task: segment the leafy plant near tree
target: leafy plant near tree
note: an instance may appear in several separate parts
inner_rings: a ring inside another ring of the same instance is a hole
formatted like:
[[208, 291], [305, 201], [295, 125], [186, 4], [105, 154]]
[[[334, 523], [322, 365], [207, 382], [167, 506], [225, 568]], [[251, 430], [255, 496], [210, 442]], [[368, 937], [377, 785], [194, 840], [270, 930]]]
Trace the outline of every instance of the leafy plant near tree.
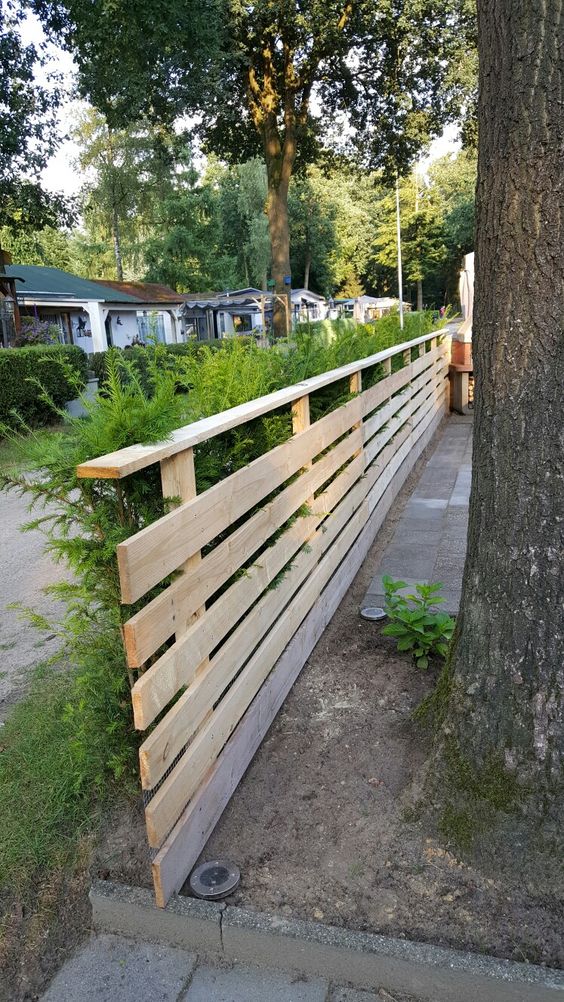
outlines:
[[385, 592], [385, 609], [390, 621], [382, 630], [383, 634], [397, 639], [397, 651], [411, 653], [418, 667], [424, 669], [428, 668], [430, 659], [434, 657], [446, 658], [455, 625], [454, 618], [435, 608], [445, 600], [439, 595], [442, 584], [416, 584], [415, 591], [406, 595], [401, 593], [409, 586], [403, 581], [394, 581], [390, 576], [383, 576]]

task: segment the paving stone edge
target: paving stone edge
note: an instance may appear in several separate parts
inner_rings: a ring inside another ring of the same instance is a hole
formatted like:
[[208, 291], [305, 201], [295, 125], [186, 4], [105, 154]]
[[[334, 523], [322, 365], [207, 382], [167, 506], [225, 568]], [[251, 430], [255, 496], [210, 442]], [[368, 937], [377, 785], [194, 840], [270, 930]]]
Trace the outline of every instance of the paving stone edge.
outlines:
[[389, 991], [410, 992], [433, 1002], [524, 1002], [564, 1001], [564, 972], [539, 966], [500, 960], [489, 956], [467, 953], [410, 941], [333, 927], [317, 922], [283, 918], [219, 903], [206, 902], [177, 896], [162, 910], [155, 906], [152, 891], [105, 881], [95, 881], [90, 892], [94, 931], [117, 933], [137, 939], [184, 947], [203, 956], [276, 968], [310, 977], [320, 976], [340, 984], [348, 983], [358, 988], [375, 989], [383, 987]]

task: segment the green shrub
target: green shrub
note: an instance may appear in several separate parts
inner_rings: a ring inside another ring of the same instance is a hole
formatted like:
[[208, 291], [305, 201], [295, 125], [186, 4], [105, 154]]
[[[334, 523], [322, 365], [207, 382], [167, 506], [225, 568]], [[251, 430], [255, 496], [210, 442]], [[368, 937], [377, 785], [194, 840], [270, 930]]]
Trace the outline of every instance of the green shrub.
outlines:
[[[195, 358], [207, 349], [217, 350], [227, 346], [236, 339], [207, 339], [205, 340], [193, 340], [172, 344], [160, 345], [160, 356], [163, 365], [170, 359], [170, 367], [174, 369], [174, 360], [179, 357], [186, 357]], [[155, 349], [151, 344], [145, 347], [139, 346], [124, 350], [125, 357], [133, 363], [139, 375], [147, 388], [147, 353]], [[101, 388], [106, 381], [107, 361], [112, 351], [121, 353], [122, 349], [114, 348], [107, 351], [94, 353], [89, 356], [89, 365], [99, 382]], [[251, 337], [239, 336], [236, 340], [241, 345], [255, 344], [255, 340]]]
[[76, 345], [41, 346], [37, 345], [25, 348], [0, 349], [0, 425], [15, 426], [19, 420], [33, 426], [47, 425], [57, 418], [57, 410], [70, 400], [75, 399], [86, 384], [88, 364], [87, 355]]
[[418, 667], [427, 669], [430, 657], [435, 656], [446, 658], [455, 623], [451, 616], [437, 610], [435, 606], [445, 601], [439, 594], [442, 585], [438, 583], [426, 585], [416, 584], [414, 593], [403, 596], [398, 593], [407, 587], [406, 582], [393, 580], [388, 576], [383, 576], [386, 599], [385, 609], [390, 621], [383, 629], [382, 634], [396, 638], [398, 652], [411, 652]]
[[[169, 582], [165, 580], [135, 605], [121, 606], [116, 553], [117, 545], [164, 514], [168, 504], [162, 497], [158, 463], [121, 480], [76, 478], [77, 465], [132, 444], [165, 441], [175, 428], [387, 347], [402, 338], [398, 328], [383, 331], [376, 325], [352, 328], [340, 325], [327, 338], [307, 331], [289, 343], [266, 350], [243, 338], [225, 339], [220, 349], [200, 343], [109, 351], [103, 355], [104, 392], [86, 403], [86, 418], [65, 418], [65, 431], [11, 437], [21, 445], [20, 469], [6, 470], [0, 477], [0, 485], [29, 497], [35, 515], [24, 529], [43, 529], [50, 553], [70, 569], [69, 579], [50, 586], [50, 592], [65, 604], [60, 622], [48, 626], [60, 637], [66, 668], [64, 676], [52, 675], [32, 695], [6, 734], [11, 749], [0, 775], [0, 793], [26, 788], [33, 799], [37, 784], [46, 783], [42, 763], [49, 762], [53, 745], [53, 801], [61, 810], [41, 809], [41, 793], [36, 814], [30, 805], [20, 825], [17, 811], [11, 811], [0, 845], [6, 841], [8, 866], [20, 872], [44, 860], [62, 830], [72, 839], [95, 810], [102, 790], [118, 778], [121, 784], [130, 773], [140, 735], [133, 729], [128, 671], [121, 641], [121, 625]], [[200, 492], [288, 438], [293, 431], [289, 406], [206, 441], [195, 448], [196, 478]], [[312, 416], [319, 417], [350, 397], [348, 380], [312, 395]], [[377, 365], [369, 377], [375, 381], [383, 374]], [[45, 628], [46, 624], [30, 614], [32, 621]], [[22, 829], [27, 825], [34, 836], [28, 838]], [[48, 784], [44, 795], [52, 804]], [[41, 747], [41, 762], [34, 762]]]

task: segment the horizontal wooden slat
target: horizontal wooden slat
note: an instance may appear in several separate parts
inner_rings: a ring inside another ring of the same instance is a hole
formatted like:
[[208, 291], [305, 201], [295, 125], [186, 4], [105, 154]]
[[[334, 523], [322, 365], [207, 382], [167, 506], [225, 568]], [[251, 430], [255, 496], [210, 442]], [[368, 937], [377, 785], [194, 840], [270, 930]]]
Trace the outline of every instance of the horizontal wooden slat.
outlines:
[[[141, 746], [140, 753], [142, 785], [149, 790], [157, 783], [172, 761], [185, 745], [213, 705], [272, 624], [283, 611], [288, 601], [328, 548], [362, 501], [366, 490], [362, 482], [335, 511], [331, 510], [354, 482], [352, 471], [348, 467], [312, 505], [321, 514], [332, 511], [327, 527], [319, 528], [319, 518], [305, 519], [309, 539], [308, 550], [299, 554], [291, 568], [276, 589], [267, 592], [253, 607], [237, 628], [229, 637], [203, 673], [198, 676], [178, 700]], [[162, 670], [156, 672], [153, 686], [146, 692], [155, 701], [165, 699], [165, 704], [187, 680], [185, 675], [186, 663], [176, 662], [176, 672], [170, 670], [165, 677], [170, 681], [170, 689], [165, 693]], [[191, 660], [192, 666], [198, 663], [197, 656]]]
[[301, 517], [280, 536], [273, 545], [264, 551], [243, 577], [235, 581], [206, 612], [169, 650], [137, 680], [132, 691], [135, 726], [140, 729], [146, 728], [176, 694], [179, 689], [192, 681], [200, 661], [215, 648], [280, 572], [315, 531], [327, 513], [326, 506], [336, 504], [351, 485], [364, 471], [364, 462], [358, 457], [331, 485], [329, 489], [312, 503], [312, 517]]
[[310, 427], [215, 485], [193, 500], [182, 505], [120, 544], [117, 549], [122, 599], [126, 604], [134, 602], [237, 520], [353, 426], [360, 418], [360, 399], [358, 396], [320, 420]]
[[383, 351], [291, 386], [193, 423], [174, 431], [169, 441], [152, 445], [134, 445], [83, 463], [77, 469], [77, 476], [85, 478], [121, 478], [171, 456], [271, 411], [291, 403], [295, 400], [333, 383], [402, 353], [406, 348], [426, 343], [437, 336], [435, 332]]
[[[154, 786], [203, 720], [210, 708], [238, 671], [239, 667], [275, 618], [275, 611], [286, 603], [288, 594], [296, 590], [318, 559], [317, 544], [324, 544], [323, 549], [327, 548], [346, 522], [362, 502], [362, 497], [369, 493], [369, 511], [373, 510], [412, 446], [414, 437], [409, 427], [403, 427], [398, 440], [390, 443], [362, 481], [347, 498], [330, 520], [326, 538], [318, 531], [307, 556], [301, 556], [299, 571], [294, 570], [282, 585], [280, 594], [270, 593], [257, 604], [231, 637], [204, 674], [200, 676], [175, 705], [142, 746], [140, 755], [143, 784], [147, 789]], [[431, 420], [437, 407], [432, 399], [428, 405]], [[263, 624], [261, 633], [256, 634], [259, 622]]]
[[[351, 441], [351, 451], [346, 440], [338, 445], [332, 453], [320, 460], [313, 469], [278, 495], [203, 558], [199, 573], [184, 574], [125, 623], [124, 634], [128, 662], [131, 667], [139, 667], [176, 630], [176, 608], [187, 608], [188, 613], [193, 612], [217, 590], [231, 575], [265, 541], [272, 531], [287, 520], [346, 460], [356, 449], [356, 442]], [[387, 429], [381, 439], [371, 444], [367, 458], [369, 463], [399, 426], [397, 421], [393, 430]], [[363, 434], [368, 437], [382, 417], [385, 408], [363, 425]], [[382, 388], [380, 384], [363, 394], [363, 398]], [[424, 357], [425, 361], [438, 353], [436, 349]], [[403, 405], [403, 397], [399, 395], [394, 399]], [[370, 406], [373, 411], [374, 394]]]
[[198, 569], [193, 573], [188, 571], [149, 603], [124, 625], [124, 634], [129, 667], [139, 667], [175, 632], [177, 608], [194, 612], [224, 584], [280, 526], [284, 524], [311, 495], [321, 487], [361, 446], [360, 432], [356, 430], [340, 442], [308, 470], [250, 518], [224, 541], [203, 557]]
[[197, 860], [209, 837], [290, 689], [358, 571], [363, 560], [394, 499], [441, 418], [441, 414], [436, 412], [433, 423], [411, 450], [408, 458], [394, 477], [350, 551], [298, 630], [215, 762], [210, 772], [155, 857], [152, 866], [157, 905], [163, 908], [171, 896], [180, 889]]
[[150, 845], [158, 848], [177, 820], [186, 803], [191, 797], [279, 657], [325, 585], [361, 531], [368, 517], [368, 507], [364, 501], [338, 539], [313, 572], [287, 608], [284, 615], [274, 623], [271, 631], [253, 655], [209, 720], [198, 733], [189, 749], [166, 779], [146, 808], [147, 831]]

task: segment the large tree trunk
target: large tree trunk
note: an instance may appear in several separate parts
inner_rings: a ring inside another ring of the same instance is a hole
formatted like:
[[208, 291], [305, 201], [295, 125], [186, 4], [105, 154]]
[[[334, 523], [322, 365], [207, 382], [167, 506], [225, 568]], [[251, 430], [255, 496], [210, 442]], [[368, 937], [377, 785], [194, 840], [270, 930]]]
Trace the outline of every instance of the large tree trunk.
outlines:
[[288, 183], [283, 179], [279, 179], [277, 170], [269, 170], [267, 163], [268, 178], [267, 213], [271, 246], [272, 274], [275, 284], [275, 297], [273, 311], [273, 334], [278, 337], [285, 337], [289, 333], [291, 324], [290, 244], [288, 210]]
[[493, 761], [531, 791], [533, 807], [544, 809], [564, 777], [563, 701], [564, 697], [563, 533], [564, 521], [564, 255], [563, 244], [564, 172], [563, 168], [564, 6], [551, 0], [478, 0], [480, 71], [476, 268], [473, 353], [476, 381], [475, 434], [468, 548], [445, 728], [463, 758], [477, 772]]
[[123, 281], [123, 267], [121, 251], [121, 247], [119, 223], [119, 218], [117, 208], [114, 204], [112, 211], [112, 231], [114, 254], [116, 265], [116, 277], [118, 281]]
[[307, 248], [306, 253], [304, 272], [304, 289], [309, 291], [309, 286], [311, 263], [312, 257], [311, 252], [309, 248]]
[[416, 307], [417, 311], [423, 311], [423, 289], [422, 280], [418, 278], [416, 285]]

